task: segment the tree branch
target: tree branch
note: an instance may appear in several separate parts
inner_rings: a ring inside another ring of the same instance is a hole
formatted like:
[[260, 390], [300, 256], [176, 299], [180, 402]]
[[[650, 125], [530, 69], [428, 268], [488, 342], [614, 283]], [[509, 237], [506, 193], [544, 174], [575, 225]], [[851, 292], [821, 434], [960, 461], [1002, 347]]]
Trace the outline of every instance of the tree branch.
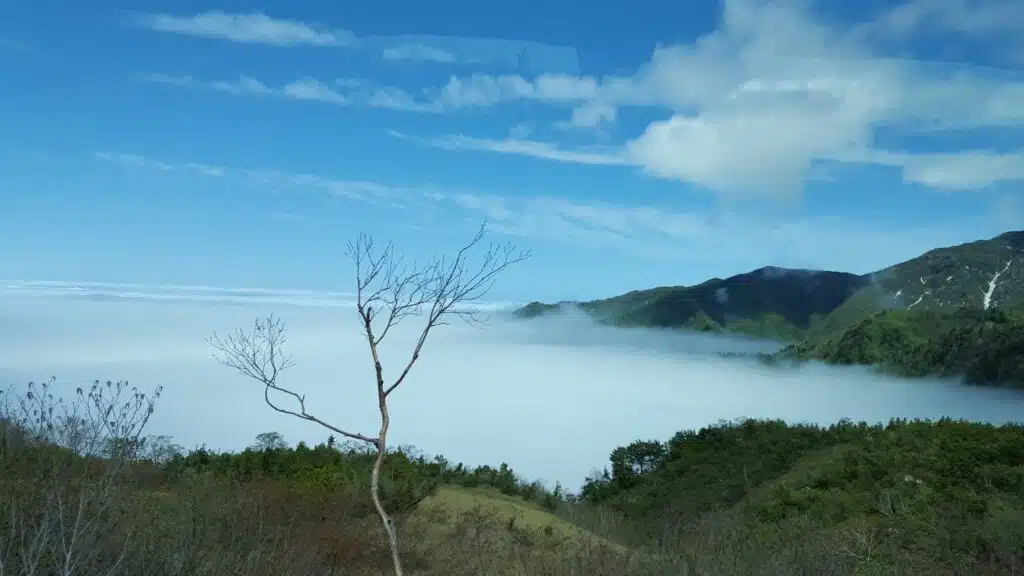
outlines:
[[[271, 314], [267, 318], [255, 320], [251, 332], [237, 329], [222, 340], [216, 333], [206, 341], [215, 349], [215, 358], [221, 363], [235, 370], [240, 374], [264, 385], [264, 398], [267, 405], [278, 412], [316, 423], [342, 436], [376, 445], [378, 439], [361, 434], [348, 431], [337, 427], [308, 412], [305, 402], [305, 396], [282, 386], [278, 382], [280, 375], [294, 365], [291, 357], [283, 354], [283, 346], [286, 342], [284, 322]], [[269, 396], [272, 390], [295, 400], [299, 407], [298, 411], [281, 407]]]

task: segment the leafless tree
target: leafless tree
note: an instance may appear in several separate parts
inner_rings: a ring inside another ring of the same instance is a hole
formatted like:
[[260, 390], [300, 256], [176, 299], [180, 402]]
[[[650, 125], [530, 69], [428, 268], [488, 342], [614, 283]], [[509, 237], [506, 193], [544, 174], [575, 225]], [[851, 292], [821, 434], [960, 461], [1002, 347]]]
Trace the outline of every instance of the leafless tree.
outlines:
[[[420, 356], [428, 336], [435, 327], [446, 324], [448, 318], [458, 318], [468, 322], [478, 322], [477, 313], [464, 305], [482, 298], [489, 291], [498, 275], [511, 265], [525, 261], [530, 256], [528, 252], [518, 250], [511, 244], [490, 244], [478, 266], [471, 265], [469, 258], [472, 249], [480, 244], [485, 235], [485, 224], [481, 226], [473, 239], [452, 258], [438, 257], [423, 265], [406, 265], [390, 243], [380, 250], [369, 235], [361, 234], [347, 246], [347, 255], [354, 263], [357, 295], [356, 308], [374, 366], [380, 426], [375, 436], [354, 432], [329, 423], [308, 411], [305, 395], [282, 385], [279, 379], [282, 372], [294, 365], [291, 357], [284, 352], [285, 327], [281, 319], [272, 315], [255, 321], [251, 330], [238, 329], [223, 339], [214, 334], [209, 340], [220, 362], [264, 386], [264, 401], [274, 410], [316, 423], [338, 435], [369, 444], [377, 451], [371, 475], [371, 497], [382, 524], [390, 548], [395, 576], [404, 575], [394, 523], [381, 502], [379, 491], [381, 469], [386, 453], [389, 426], [388, 397], [403, 383]], [[396, 377], [386, 381], [378, 347], [393, 327], [412, 316], [424, 317], [423, 326], [411, 353]], [[286, 408], [271, 396], [292, 401], [293, 408]]]
[[131, 529], [122, 526], [123, 510], [119, 501], [127, 466], [137, 457], [143, 439], [142, 434], [162, 390], [158, 388], [149, 396], [123, 382], [94, 382], [89, 388], [77, 388], [73, 397], [55, 394], [55, 379], [41, 383], [30, 382], [24, 392], [0, 394], [0, 460], [5, 468], [0, 479], [5, 491], [0, 510], [8, 526], [0, 532], [0, 573], [32, 574], [43, 573], [65, 576], [84, 573], [119, 573]]

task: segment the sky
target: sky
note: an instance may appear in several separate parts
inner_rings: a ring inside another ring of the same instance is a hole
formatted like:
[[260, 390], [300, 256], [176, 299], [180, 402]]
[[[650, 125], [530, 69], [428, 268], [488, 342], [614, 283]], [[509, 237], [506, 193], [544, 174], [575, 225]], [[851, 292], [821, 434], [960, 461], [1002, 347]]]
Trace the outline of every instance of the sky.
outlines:
[[[1019, 419], [1024, 410], [1024, 396], [1011, 390], [965, 387], [942, 381], [890, 379], [861, 370], [809, 365], [801, 369], [769, 369], [744, 361], [723, 359], [711, 353], [768, 350], [768, 343], [705, 334], [606, 327], [572, 314], [525, 322], [492, 314], [483, 326], [456, 322], [433, 331], [407, 380], [390, 397], [390, 445], [412, 445], [422, 452], [474, 465], [507, 463], [522, 476], [577, 490], [587, 475], [606, 466], [612, 449], [638, 439], [666, 440], [676, 432], [743, 417], [782, 418], [790, 422], [832, 423], [844, 417], [878, 423], [893, 417], [962, 418], [1000, 423]], [[261, 386], [218, 364], [203, 337], [251, 325], [253, 317], [273, 311], [287, 323], [287, 349], [296, 365], [282, 376], [281, 384], [305, 395], [312, 414], [344, 429], [373, 436], [378, 425], [372, 363], [350, 305], [294, 293], [219, 291], [215, 302], [202, 290], [170, 298], [164, 293], [135, 292], [134, 298], [114, 298], [82, 289], [76, 296], [26, 293], [0, 300], [0, 383], [18, 388], [31, 380], [57, 379], [56, 393], [63, 395], [94, 380], [123, 380], [145, 392], [164, 386], [146, 433], [170, 435], [181, 446], [236, 451], [252, 444], [258, 433], [278, 430], [290, 444], [326, 442], [328, 431], [266, 407]], [[386, 379], [393, 379], [410, 352], [421, 325], [411, 319], [389, 333], [380, 350]]]
[[461, 1], [332, 3], [96, 0], [85, 4], [43, 0], [0, 5], [0, 242], [15, 249], [0, 250], [0, 278], [7, 280], [339, 291], [351, 290], [351, 271], [341, 252], [355, 233], [368, 232], [418, 259], [458, 249], [485, 220], [493, 240], [531, 249], [533, 259], [502, 276], [491, 295], [501, 301], [588, 299], [664, 284], [692, 284], [769, 265], [870, 272], [940, 246], [994, 236], [1024, 223], [1024, 4], [1014, 0], [778, 1], [579, 3], [561, 1], [473, 4]]

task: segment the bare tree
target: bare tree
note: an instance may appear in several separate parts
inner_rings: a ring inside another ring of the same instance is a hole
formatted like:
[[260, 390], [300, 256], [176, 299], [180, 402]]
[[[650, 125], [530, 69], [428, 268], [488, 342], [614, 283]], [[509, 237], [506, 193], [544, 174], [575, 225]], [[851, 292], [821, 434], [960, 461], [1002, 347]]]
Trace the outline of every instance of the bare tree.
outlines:
[[[382, 524], [390, 548], [395, 576], [404, 575], [394, 523], [381, 502], [379, 490], [381, 468], [385, 458], [390, 420], [387, 399], [401, 385], [420, 356], [429, 334], [435, 327], [446, 324], [450, 316], [469, 322], [479, 322], [476, 312], [464, 305], [482, 298], [490, 289], [497, 275], [513, 264], [525, 261], [530, 255], [508, 243], [500, 245], [490, 244], [478, 266], [470, 265], [468, 255], [485, 237], [485, 225], [481, 225], [474, 238], [452, 258], [438, 257], [423, 265], [406, 265], [390, 243], [379, 250], [370, 236], [361, 234], [347, 246], [347, 255], [355, 266], [357, 297], [356, 308], [374, 366], [380, 426], [375, 437], [340, 428], [307, 411], [305, 395], [281, 385], [279, 378], [294, 363], [282, 349], [286, 341], [284, 322], [272, 315], [255, 321], [251, 330], [236, 330], [223, 339], [214, 334], [209, 340], [220, 362], [264, 386], [264, 401], [274, 410], [316, 423], [341, 436], [370, 444], [377, 452], [371, 475], [371, 497]], [[386, 381], [378, 347], [392, 328], [410, 316], [425, 317], [418, 339], [397, 377]], [[270, 392], [293, 402], [293, 408], [282, 407]]]
[[0, 512], [8, 523], [0, 533], [0, 574], [113, 574], [121, 571], [132, 529], [123, 525], [126, 511], [120, 497], [125, 486], [124, 472], [137, 456], [143, 440], [142, 435], [162, 391], [159, 387], [149, 396], [123, 382], [94, 382], [88, 389], [78, 388], [69, 400], [54, 393], [56, 379], [40, 383], [30, 382], [21, 395], [0, 394], [0, 460], [5, 468], [0, 480], [4, 487], [4, 498], [0, 499]]

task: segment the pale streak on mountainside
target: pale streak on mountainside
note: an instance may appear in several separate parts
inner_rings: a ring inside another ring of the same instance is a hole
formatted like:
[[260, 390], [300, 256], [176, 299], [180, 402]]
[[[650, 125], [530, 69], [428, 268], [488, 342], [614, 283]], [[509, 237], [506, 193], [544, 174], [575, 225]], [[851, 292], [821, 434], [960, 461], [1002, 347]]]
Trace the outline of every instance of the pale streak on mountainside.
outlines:
[[1013, 261], [1011, 258], [1002, 269], [994, 273], [990, 281], [987, 289], [983, 294], [983, 307], [986, 311], [990, 308], [992, 296], [997, 286], [999, 277], [1008, 270]]

